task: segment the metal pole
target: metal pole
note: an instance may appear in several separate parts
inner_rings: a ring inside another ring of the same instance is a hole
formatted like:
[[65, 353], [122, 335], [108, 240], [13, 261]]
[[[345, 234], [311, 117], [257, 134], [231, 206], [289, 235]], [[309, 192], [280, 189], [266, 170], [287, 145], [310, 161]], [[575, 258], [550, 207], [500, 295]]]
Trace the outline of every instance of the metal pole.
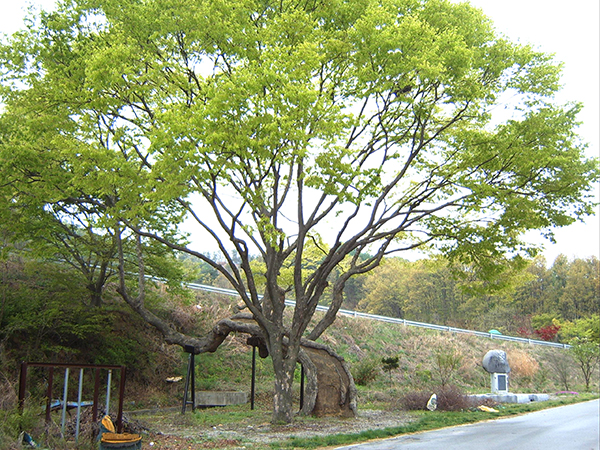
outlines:
[[126, 375], [126, 366], [121, 366], [120, 371], [119, 397], [119, 401], [117, 417], [117, 432], [122, 434], [123, 428], [123, 405], [125, 389]]
[[66, 417], [67, 404], [68, 392], [68, 383], [69, 373], [69, 369], [68, 366], [65, 370], [64, 381], [63, 403], [62, 407], [61, 428], [61, 434], [64, 438], [64, 433]]
[[300, 388], [300, 410], [302, 410], [304, 401], [304, 381], [305, 375], [303, 366], [301, 363], [301, 369]]
[[194, 353], [190, 353], [191, 365], [191, 387], [190, 385], [191, 391], [192, 412], [194, 412], [195, 408], [195, 355]]
[[185, 383], [182, 410], [182, 414], [184, 414], [186, 410], [187, 403], [188, 403], [187, 399], [190, 380], [192, 367], [191, 365], [192, 357], [192, 353], [190, 353], [188, 359], [188, 365]]
[[252, 346], [252, 361], [251, 382], [251, 410], [254, 410], [255, 392], [255, 382], [256, 360], [256, 346]]
[[110, 402], [111, 384], [112, 374], [112, 370], [109, 370], [108, 373], [107, 383], [106, 396], [106, 403], [105, 414], [107, 415], [111, 414], [109, 412]]
[[92, 422], [96, 423], [98, 416], [99, 389], [100, 387], [100, 369], [96, 368], [94, 372], [95, 373], [94, 382], [93, 404], [92, 411]]
[[79, 377], [78, 396], [77, 411], [76, 418], [76, 422], [75, 441], [78, 442], [79, 432], [80, 426], [81, 404], [82, 400], [83, 378], [84, 370], [82, 367], [80, 370]]

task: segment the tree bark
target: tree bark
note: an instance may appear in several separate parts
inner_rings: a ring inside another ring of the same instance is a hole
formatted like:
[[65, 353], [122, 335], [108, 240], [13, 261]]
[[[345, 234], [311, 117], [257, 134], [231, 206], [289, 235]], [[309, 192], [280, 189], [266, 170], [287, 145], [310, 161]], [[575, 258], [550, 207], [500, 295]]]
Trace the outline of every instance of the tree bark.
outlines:
[[[293, 379], [294, 370], [289, 370], [287, 362], [283, 366], [275, 369], [274, 390], [272, 421], [273, 424], [287, 424], [292, 422], [294, 414], [293, 411], [293, 397], [292, 395]], [[272, 364], [275, 368], [276, 364]]]

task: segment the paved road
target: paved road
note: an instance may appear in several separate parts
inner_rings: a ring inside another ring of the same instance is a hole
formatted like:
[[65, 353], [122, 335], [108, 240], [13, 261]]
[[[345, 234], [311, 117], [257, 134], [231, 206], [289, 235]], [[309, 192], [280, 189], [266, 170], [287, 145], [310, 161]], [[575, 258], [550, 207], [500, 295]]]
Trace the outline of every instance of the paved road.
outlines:
[[600, 404], [598, 400], [548, 409], [511, 418], [502, 419], [414, 434], [363, 444], [341, 447], [336, 450], [371, 450], [419, 450], [423, 449], [432, 450], [555, 450], [599, 450], [599, 436]]

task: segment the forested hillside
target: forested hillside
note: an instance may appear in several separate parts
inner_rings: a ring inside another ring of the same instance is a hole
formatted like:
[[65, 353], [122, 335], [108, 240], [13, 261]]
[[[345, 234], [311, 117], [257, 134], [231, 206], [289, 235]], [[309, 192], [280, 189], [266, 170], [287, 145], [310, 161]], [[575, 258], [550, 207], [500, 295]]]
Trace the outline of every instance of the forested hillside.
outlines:
[[463, 273], [456, 277], [444, 262], [432, 260], [409, 262], [398, 260], [390, 260], [362, 279], [361, 297], [357, 302], [357, 308], [364, 311], [421, 321], [445, 324], [479, 330], [498, 329], [506, 334], [547, 338], [542, 329], [553, 325], [559, 327], [566, 322], [572, 322], [598, 313], [600, 287], [599, 282], [599, 260], [594, 257], [570, 260], [561, 254], [548, 269], [543, 258], [537, 258], [528, 262], [523, 271], [507, 273], [497, 286], [491, 285], [471, 278]]

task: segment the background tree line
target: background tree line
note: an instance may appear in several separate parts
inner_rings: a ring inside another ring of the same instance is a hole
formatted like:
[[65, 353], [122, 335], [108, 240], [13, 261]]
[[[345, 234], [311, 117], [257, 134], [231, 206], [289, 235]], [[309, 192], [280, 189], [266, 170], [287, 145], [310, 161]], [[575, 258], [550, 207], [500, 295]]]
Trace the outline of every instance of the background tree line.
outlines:
[[383, 265], [367, 275], [357, 279], [358, 285], [348, 298], [348, 305], [365, 312], [479, 330], [498, 329], [506, 334], [526, 336], [553, 340], [561, 327], [560, 323], [573, 322], [590, 317], [598, 312], [600, 290], [599, 261], [595, 256], [570, 260], [565, 256], [560, 254], [549, 268], [541, 256], [527, 262], [524, 268], [507, 273], [504, 280], [495, 286], [471, 276], [463, 270], [459, 271], [444, 260], [429, 259], [412, 262], [400, 259], [388, 259]]
[[[433, 258], [410, 261], [400, 258], [387, 258], [381, 266], [365, 275], [350, 279], [344, 292], [344, 308], [375, 314], [477, 330], [497, 329], [504, 333], [546, 340], [570, 337], [570, 324], [588, 320], [597, 315], [600, 302], [600, 263], [597, 257], [575, 258], [571, 260], [561, 253], [549, 267], [544, 257], [540, 256], [523, 262], [523, 267], [511, 270], [494, 283], [486, 282], [469, 270], [454, 266], [444, 259]], [[199, 283], [227, 287], [226, 281], [220, 278], [218, 272], [207, 265], [195, 262], [189, 258], [183, 258], [183, 262], [190, 278]]]

